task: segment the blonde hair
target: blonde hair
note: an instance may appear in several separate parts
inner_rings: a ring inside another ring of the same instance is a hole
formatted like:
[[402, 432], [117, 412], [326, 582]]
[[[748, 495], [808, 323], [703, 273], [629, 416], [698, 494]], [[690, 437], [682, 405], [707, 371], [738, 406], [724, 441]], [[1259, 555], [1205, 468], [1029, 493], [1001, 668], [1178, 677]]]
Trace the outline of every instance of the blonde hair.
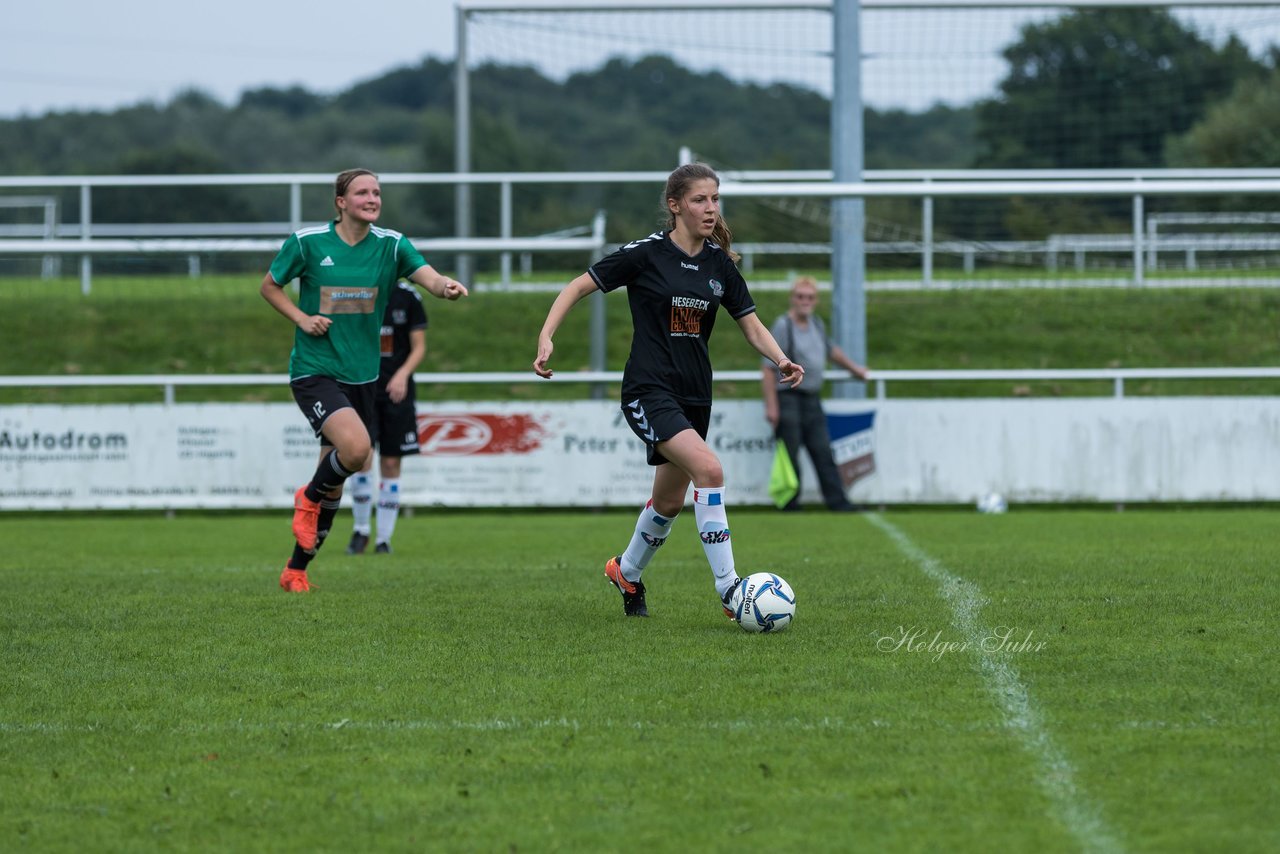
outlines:
[[354, 168], [343, 171], [336, 176], [335, 183], [335, 200], [334, 204], [338, 214], [337, 220], [341, 220], [342, 212], [337, 203], [337, 199], [345, 195], [351, 184], [357, 178], [363, 176], [370, 176], [378, 180], [378, 175], [371, 170], [360, 168]]
[[[711, 167], [700, 163], [689, 163], [679, 167], [670, 174], [667, 180], [663, 196], [663, 207], [666, 214], [666, 227], [669, 231], [675, 227], [675, 215], [671, 211], [668, 202], [672, 200], [681, 201], [691, 185], [697, 181], [711, 179], [719, 187], [720, 182], [717, 174]], [[735, 263], [740, 259], [740, 255], [732, 250], [732, 232], [723, 217], [717, 214], [717, 220], [710, 239], [724, 250]]]
[[790, 294], [794, 295], [800, 288], [811, 288], [816, 295], [818, 291], [818, 284], [816, 279], [811, 276], [806, 275], [797, 277], [794, 281], [790, 290]]

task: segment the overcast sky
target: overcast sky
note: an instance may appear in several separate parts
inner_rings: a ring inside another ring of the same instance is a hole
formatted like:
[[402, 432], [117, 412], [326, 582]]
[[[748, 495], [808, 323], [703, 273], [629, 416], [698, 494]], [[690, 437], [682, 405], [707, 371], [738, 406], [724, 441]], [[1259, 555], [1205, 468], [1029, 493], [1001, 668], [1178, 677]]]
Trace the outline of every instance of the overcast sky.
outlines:
[[[183, 89], [195, 87], [232, 106], [246, 88], [301, 86], [317, 94], [332, 94], [400, 67], [416, 65], [429, 56], [450, 62], [455, 55], [455, 0], [371, 0], [362, 5], [332, 0], [217, 0], [207, 3], [147, 0], [5, 0], [0, 19], [0, 119], [70, 110], [110, 110], [143, 102], [165, 103]], [[663, 52], [689, 68], [722, 70], [736, 80], [790, 82], [830, 94], [831, 21], [828, 12], [734, 12], [593, 15], [537, 17], [503, 14], [469, 30], [469, 55], [475, 63], [533, 64], [553, 78], [601, 64], [608, 56]], [[1007, 67], [1000, 54], [1025, 22], [1056, 17], [1062, 10], [993, 9], [917, 12], [884, 10], [862, 14], [862, 95], [869, 106], [923, 109], [939, 101], [960, 106], [991, 95]], [[1256, 50], [1280, 42], [1280, 10], [1274, 8], [1207, 10], [1196, 19], [1216, 41], [1234, 31]]]
[[416, 64], [428, 55], [445, 60], [455, 55], [455, 15], [452, 0], [375, 0], [366, 4], [321, 0], [285, 3], [278, 0], [218, 0], [209, 3], [145, 0], [13, 0], [4, 4], [0, 69], [0, 119], [75, 109], [111, 109], [144, 101], [165, 102], [183, 88], [196, 87], [231, 105], [246, 88], [300, 84], [317, 93], [335, 92], [396, 67]]
[[[456, 12], [453, 0], [372, 0], [364, 5], [334, 0], [217, 0], [209, 3], [161, 2], [154, 0], [9, 0], [5, 5], [0, 33], [0, 118], [84, 109], [110, 110], [143, 102], [165, 103], [185, 88], [197, 88], [232, 106], [246, 88], [300, 86], [316, 93], [329, 95], [398, 67], [418, 64], [427, 56], [449, 61], [456, 55]], [[824, 13], [802, 13], [803, 24], [789, 23], [779, 42], [779, 19], [771, 13], [729, 13], [710, 18], [704, 12], [665, 17], [674, 31], [635, 33], [636, 18], [622, 16], [526, 19], [523, 29], [480, 28], [471, 32], [471, 60], [535, 65], [553, 78], [603, 62], [608, 56], [664, 52], [691, 68], [723, 70], [736, 80], [782, 80], [823, 90], [830, 86], [830, 18]]]
[[[218, 0], [202, 3], [148, 0], [6, 0], [0, 20], [0, 119], [70, 110], [111, 110], [143, 102], [166, 103], [182, 90], [195, 87], [232, 106], [247, 88], [301, 86], [317, 94], [333, 94], [397, 68], [416, 65], [428, 56], [451, 62], [456, 53], [455, 0], [371, 0], [363, 5], [335, 0]], [[472, 62], [494, 60], [508, 64], [533, 64], [553, 78], [602, 63], [608, 56], [663, 52], [690, 68], [721, 70], [738, 80], [790, 82], [830, 94], [831, 20], [826, 12], [660, 12], [666, 23], [628, 14], [519, 18], [521, 22], [474, 27], [468, 40]], [[1005, 10], [997, 22], [982, 23], [969, 14], [964, 25], [922, 28], [920, 14], [886, 13], [863, 16], [863, 96], [870, 104], [924, 108], [938, 100], [960, 104], [990, 92], [1003, 67], [997, 54], [1016, 20]]]

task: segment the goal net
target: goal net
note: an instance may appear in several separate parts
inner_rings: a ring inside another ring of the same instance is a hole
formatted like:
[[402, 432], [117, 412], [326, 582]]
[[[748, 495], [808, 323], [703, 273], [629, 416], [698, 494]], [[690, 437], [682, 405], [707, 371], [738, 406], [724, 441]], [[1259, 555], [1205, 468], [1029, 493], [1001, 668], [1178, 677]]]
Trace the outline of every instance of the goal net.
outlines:
[[[1166, 166], [1168, 140], [1204, 116], [1186, 105], [1226, 99], [1232, 90], [1230, 74], [1263, 73], [1275, 64], [1268, 54], [1280, 41], [1280, 5], [1229, 5], [1208, 0], [1197, 6], [1097, 3], [1091, 6], [928, 4], [871, 0], [860, 5], [861, 85], [867, 178], [897, 170], [1004, 169], [1142, 169]], [[527, 66], [558, 82], [597, 71], [613, 60], [631, 64], [660, 56], [696, 74], [719, 75], [740, 88], [734, 96], [758, 117], [778, 115], [778, 99], [812, 94], [829, 102], [833, 75], [831, 4], [811, 3], [564, 4], [538, 3], [535, 9], [477, 1], [463, 4], [468, 67]], [[930, 213], [932, 232], [926, 236], [922, 202], [902, 198], [867, 202], [867, 263], [870, 271], [919, 268], [926, 239], [938, 270], [967, 275], [991, 264], [1056, 278], [1084, 273], [1124, 282], [1133, 264], [1131, 199], [939, 199]], [[825, 268], [827, 213], [823, 202], [776, 199], [735, 199], [731, 219], [740, 238], [762, 247], [751, 263]], [[1141, 257], [1159, 271], [1230, 269], [1234, 258], [1254, 275], [1280, 261], [1265, 239], [1234, 240], [1235, 224], [1222, 218], [1191, 247], [1171, 229], [1154, 230], [1154, 239], [1170, 241], [1167, 252], [1148, 244]], [[722, 170], [792, 169], [825, 171], [830, 165], [829, 144], [797, 126], [793, 150], [754, 161], [744, 145], [731, 146], [692, 116], [681, 144]], [[1252, 211], [1263, 199], [1194, 198], [1147, 200], [1146, 214]], [[1078, 79], [1069, 54], [1092, 49], [1118, 56], [1144, 49], [1148, 38], [1170, 55], [1152, 57], [1148, 66], [1096, 63], [1088, 79]], [[1038, 96], [1080, 106], [1079, 115], [1056, 125], [1022, 108]], [[1184, 62], [1203, 68], [1202, 56], [1227, 57], [1202, 76], [1166, 65]], [[1154, 117], [1138, 118], [1134, 105], [1149, 105]], [[610, 210], [611, 222], [626, 223], [627, 214]], [[676, 151], [663, 153], [674, 166]]]
[[[559, 10], [541, 2], [532, 10], [492, 3], [464, 3], [468, 64], [473, 68], [488, 64], [529, 66], [556, 80], [599, 67], [613, 57], [632, 60], [651, 55], [667, 56], [689, 70], [721, 72], [736, 82], [793, 84], [830, 96], [832, 79], [832, 16], [829, 3], [752, 3], [748, 1], [715, 5], [704, 3], [656, 4], [644, 9], [631, 4], [567, 4]], [[962, 106], [998, 96], [1000, 82], [1010, 71], [1004, 51], [1019, 40], [1025, 28], [1057, 21], [1068, 15], [1119, 9], [1165, 9], [1180, 24], [1216, 46], [1235, 37], [1259, 57], [1280, 41], [1280, 5], [1229, 5], [1209, 0], [1198, 6], [1109, 3], [1048, 5], [1030, 0], [1023, 7], [1002, 4], [985, 7], [943, 0], [927, 5], [901, 0], [874, 0], [860, 4], [862, 100], [869, 109], [921, 111], [938, 104]]]

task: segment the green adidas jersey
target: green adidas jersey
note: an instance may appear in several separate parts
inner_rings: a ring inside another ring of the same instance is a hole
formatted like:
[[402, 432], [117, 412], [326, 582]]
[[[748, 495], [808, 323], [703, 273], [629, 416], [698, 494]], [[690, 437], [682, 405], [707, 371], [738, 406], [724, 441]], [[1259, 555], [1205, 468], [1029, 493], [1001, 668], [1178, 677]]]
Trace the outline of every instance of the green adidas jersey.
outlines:
[[315, 337], [297, 329], [290, 359], [290, 379], [324, 375], [351, 385], [377, 381], [380, 367], [380, 331], [389, 294], [399, 281], [426, 264], [422, 256], [400, 232], [374, 226], [361, 242], [351, 247], [336, 234], [333, 223], [298, 230], [286, 240], [268, 270], [272, 279], [280, 286], [296, 278], [300, 280], [299, 308], [308, 314], [328, 316], [332, 322], [327, 334]]

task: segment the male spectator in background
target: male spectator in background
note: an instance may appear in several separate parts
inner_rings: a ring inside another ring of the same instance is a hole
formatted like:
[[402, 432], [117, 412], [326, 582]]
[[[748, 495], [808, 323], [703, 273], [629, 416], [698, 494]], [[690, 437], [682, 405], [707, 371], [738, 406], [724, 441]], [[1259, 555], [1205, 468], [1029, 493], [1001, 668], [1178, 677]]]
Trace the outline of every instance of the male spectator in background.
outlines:
[[[826, 418], [820, 402], [824, 369], [828, 358], [860, 380], [866, 380], [867, 369], [857, 364], [827, 336], [823, 322], [816, 313], [818, 292], [815, 280], [809, 276], [795, 279], [790, 294], [790, 309], [776, 319], [770, 330], [784, 352], [806, 368], [806, 381], [801, 387], [792, 388], [780, 379], [776, 367], [767, 360], [763, 362], [762, 391], [766, 418], [775, 430], [775, 437], [784, 443], [799, 477], [799, 453], [801, 445], [805, 447], [815, 468], [825, 503], [830, 510], [845, 512], [857, 509], [848, 500], [839, 471], [834, 460]], [[786, 511], [801, 511], [799, 487], [795, 496], [782, 509]]]

